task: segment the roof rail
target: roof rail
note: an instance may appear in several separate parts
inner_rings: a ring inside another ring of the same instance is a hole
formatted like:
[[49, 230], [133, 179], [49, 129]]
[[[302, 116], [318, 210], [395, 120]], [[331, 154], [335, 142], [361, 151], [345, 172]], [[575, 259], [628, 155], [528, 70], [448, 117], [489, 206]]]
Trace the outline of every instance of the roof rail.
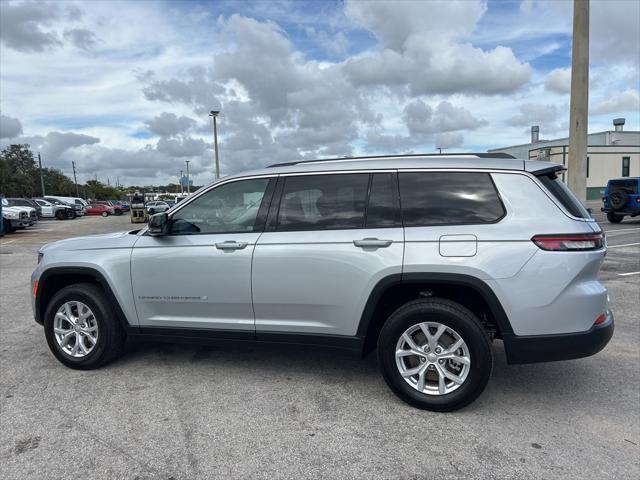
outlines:
[[270, 165], [266, 168], [289, 166], [318, 162], [346, 161], [357, 160], [367, 160], [374, 159], [395, 158], [418, 157], [446, 157], [473, 156], [480, 158], [493, 158], [514, 159], [517, 158], [507, 153], [500, 152], [492, 153], [480, 152], [482, 153], [472, 153], [462, 152], [460, 153], [452, 153], [442, 154], [438, 153], [418, 154], [405, 154], [383, 155], [349, 157], [347, 157], [307, 160], [303, 160], [280, 163]]

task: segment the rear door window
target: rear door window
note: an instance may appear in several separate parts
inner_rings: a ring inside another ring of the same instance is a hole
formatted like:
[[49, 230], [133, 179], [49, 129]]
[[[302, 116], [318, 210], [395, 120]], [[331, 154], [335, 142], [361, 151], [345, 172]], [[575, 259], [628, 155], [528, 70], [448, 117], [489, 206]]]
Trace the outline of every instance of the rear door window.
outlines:
[[286, 177], [282, 193], [277, 219], [276, 231], [297, 231], [363, 228], [364, 224], [369, 174], [329, 174]]
[[397, 227], [402, 225], [399, 206], [397, 174], [393, 173], [374, 173], [371, 178], [370, 191], [366, 214], [366, 228], [380, 228]]
[[399, 174], [401, 207], [404, 226], [452, 225], [493, 223], [504, 217], [505, 211], [489, 173], [475, 172], [407, 172]]

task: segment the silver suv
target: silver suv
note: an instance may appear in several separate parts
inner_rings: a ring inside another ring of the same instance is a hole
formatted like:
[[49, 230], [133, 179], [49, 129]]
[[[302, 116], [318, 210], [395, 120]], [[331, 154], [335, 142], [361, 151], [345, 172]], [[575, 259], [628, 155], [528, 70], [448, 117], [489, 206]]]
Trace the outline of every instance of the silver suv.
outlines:
[[143, 230], [64, 240], [42, 247], [32, 281], [34, 318], [42, 324], [52, 353], [68, 367], [83, 369], [97, 368], [120, 354], [127, 336], [179, 342], [271, 341], [345, 348], [365, 354], [376, 348], [381, 369], [388, 386], [402, 399], [419, 408], [444, 411], [460, 408], [472, 402], [486, 387], [492, 367], [492, 340], [501, 339], [509, 364], [581, 358], [600, 351], [612, 336], [614, 323], [606, 290], [597, 279], [606, 251], [604, 233], [557, 176], [563, 166], [479, 154], [429, 157], [425, 155], [294, 162], [222, 179], [204, 188], [167, 212], [154, 215]]

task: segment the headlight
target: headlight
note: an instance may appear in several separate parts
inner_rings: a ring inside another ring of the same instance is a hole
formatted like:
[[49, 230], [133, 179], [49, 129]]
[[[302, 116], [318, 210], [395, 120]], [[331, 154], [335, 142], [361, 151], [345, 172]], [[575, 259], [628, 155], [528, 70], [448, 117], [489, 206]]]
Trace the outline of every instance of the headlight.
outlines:
[[14, 219], [18, 219], [19, 217], [19, 213], [15, 212], [6, 212], [5, 215], [7, 218]]

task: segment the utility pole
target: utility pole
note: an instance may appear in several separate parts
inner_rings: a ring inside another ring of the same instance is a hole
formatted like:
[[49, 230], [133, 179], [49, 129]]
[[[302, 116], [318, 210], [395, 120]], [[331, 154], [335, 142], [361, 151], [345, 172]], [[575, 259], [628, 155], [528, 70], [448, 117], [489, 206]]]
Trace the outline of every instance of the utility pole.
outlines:
[[188, 160], [186, 160], [186, 167], [187, 185], [187, 195], [190, 195], [190, 182], [189, 169], [189, 165], [190, 161]]
[[42, 195], [43, 197], [46, 195], [45, 190], [43, 175], [42, 168], [41, 156], [39, 152], [38, 155], [39, 169], [41, 188]]
[[76, 190], [76, 193], [77, 197], [80, 197], [78, 187], [76, 173], [75, 163], [76, 162], [72, 161], [72, 166], [74, 178], [74, 182]]
[[568, 164], [568, 185], [571, 190], [582, 203], [586, 201], [586, 172], [588, 137], [588, 110], [589, 76], [589, 0], [573, 0], [573, 32], [570, 111]]
[[209, 115], [213, 118], [214, 141], [215, 161], [215, 178], [216, 180], [220, 178], [220, 174], [219, 155], [218, 151], [217, 128], [217, 117], [221, 111], [212, 110]]

